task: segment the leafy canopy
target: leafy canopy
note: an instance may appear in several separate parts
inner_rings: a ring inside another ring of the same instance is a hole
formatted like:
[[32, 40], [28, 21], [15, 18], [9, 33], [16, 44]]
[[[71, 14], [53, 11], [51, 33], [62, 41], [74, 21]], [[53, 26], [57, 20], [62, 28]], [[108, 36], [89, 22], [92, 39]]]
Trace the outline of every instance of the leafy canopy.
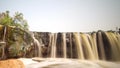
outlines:
[[7, 11], [5, 12], [0, 13], [0, 25], [11, 26], [15, 26], [22, 29], [27, 30], [28, 30], [28, 26], [27, 21], [23, 18], [23, 14], [18, 12], [14, 12], [16, 13], [12, 16], [14, 17], [10, 16], [9, 11]]

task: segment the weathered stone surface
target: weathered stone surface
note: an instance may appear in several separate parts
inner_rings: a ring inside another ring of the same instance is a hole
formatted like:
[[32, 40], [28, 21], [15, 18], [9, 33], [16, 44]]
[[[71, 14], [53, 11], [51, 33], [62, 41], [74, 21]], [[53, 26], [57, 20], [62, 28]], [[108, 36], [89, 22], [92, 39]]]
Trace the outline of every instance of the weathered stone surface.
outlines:
[[25, 67], [22, 61], [15, 59], [11, 59], [7, 60], [4, 60], [0, 61], [0, 68], [25, 68]]

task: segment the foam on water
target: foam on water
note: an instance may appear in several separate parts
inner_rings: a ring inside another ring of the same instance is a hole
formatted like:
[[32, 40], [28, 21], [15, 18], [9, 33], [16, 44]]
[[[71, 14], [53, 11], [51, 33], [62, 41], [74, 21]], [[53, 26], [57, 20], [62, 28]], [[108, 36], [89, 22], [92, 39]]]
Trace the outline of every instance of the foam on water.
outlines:
[[20, 60], [24, 63], [26, 68], [63, 68], [67, 67], [72, 68], [119, 68], [120, 67], [120, 63], [116, 62], [104, 61], [99, 60], [95, 61], [84, 60], [72, 59], [57, 58], [31, 58], [33, 59], [29, 58], [30, 59], [26, 58], [22, 58], [18, 59]]

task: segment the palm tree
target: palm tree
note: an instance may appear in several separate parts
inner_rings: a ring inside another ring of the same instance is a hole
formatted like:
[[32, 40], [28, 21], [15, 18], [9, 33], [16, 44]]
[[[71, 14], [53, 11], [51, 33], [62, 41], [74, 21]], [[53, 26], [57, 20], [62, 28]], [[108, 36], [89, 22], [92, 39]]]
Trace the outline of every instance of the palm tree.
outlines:
[[0, 13], [0, 24], [3, 25], [13, 25], [13, 21], [11, 17], [9, 15], [9, 11], [7, 11], [3, 13]]

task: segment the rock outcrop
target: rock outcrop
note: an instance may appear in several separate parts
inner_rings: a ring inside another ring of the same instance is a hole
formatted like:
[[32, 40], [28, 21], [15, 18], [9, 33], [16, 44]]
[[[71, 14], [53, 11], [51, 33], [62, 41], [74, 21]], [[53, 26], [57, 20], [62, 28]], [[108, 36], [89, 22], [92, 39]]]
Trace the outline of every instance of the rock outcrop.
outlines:
[[4, 60], [0, 61], [0, 68], [25, 68], [25, 66], [22, 61], [15, 59], [10, 59], [8, 60]]
[[31, 36], [30, 32], [23, 30], [19, 28], [17, 28], [13, 26], [6, 26], [0, 25], [0, 59], [16, 58], [23, 57], [34, 57], [34, 41], [32, 37]]

